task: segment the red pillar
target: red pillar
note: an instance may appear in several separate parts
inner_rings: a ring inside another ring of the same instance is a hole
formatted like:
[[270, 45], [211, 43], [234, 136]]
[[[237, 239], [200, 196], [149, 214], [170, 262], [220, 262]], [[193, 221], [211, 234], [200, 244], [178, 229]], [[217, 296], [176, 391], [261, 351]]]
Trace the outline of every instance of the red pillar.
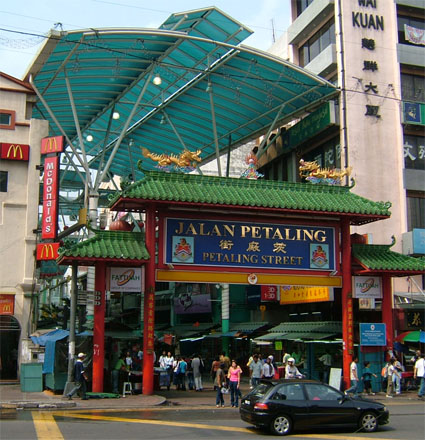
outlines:
[[145, 267], [144, 316], [143, 349], [143, 394], [149, 395], [153, 394], [154, 384], [154, 325], [155, 303], [155, 230], [156, 226], [155, 217], [155, 208], [151, 205], [146, 212], [145, 234], [145, 242], [146, 248], [150, 256], [149, 261]]
[[352, 288], [351, 265], [351, 249], [350, 226], [348, 219], [343, 219], [341, 223], [341, 241], [342, 263], [342, 326], [343, 348], [343, 384], [345, 389], [349, 387], [350, 381], [350, 365], [352, 361], [354, 352], [353, 325], [353, 309]]
[[393, 318], [392, 295], [392, 290], [391, 277], [385, 273], [382, 278], [383, 299], [382, 300], [382, 320], [386, 325], [387, 350], [393, 350], [394, 337]]
[[99, 262], [96, 264], [95, 277], [94, 310], [93, 346], [93, 367], [92, 390], [94, 392], [103, 392], [104, 364], [104, 329], [105, 307], [106, 275], [106, 266], [105, 262]]

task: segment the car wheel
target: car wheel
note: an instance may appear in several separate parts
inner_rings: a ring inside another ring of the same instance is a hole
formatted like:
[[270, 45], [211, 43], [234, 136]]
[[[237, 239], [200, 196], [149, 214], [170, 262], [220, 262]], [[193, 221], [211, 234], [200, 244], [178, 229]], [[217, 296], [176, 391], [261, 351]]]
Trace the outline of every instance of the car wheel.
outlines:
[[282, 436], [287, 435], [291, 432], [292, 428], [292, 422], [290, 418], [288, 416], [284, 415], [280, 415], [273, 418], [273, 419], [270, 425], [270, 429], [273, 434]]
[[363, 431], [368, 432], [374, 432], [377, 430], [378, 426], [378, 420], [376, 415], [372, 412], [367, 412], [362, 415], [360, 419], [359, 426]]

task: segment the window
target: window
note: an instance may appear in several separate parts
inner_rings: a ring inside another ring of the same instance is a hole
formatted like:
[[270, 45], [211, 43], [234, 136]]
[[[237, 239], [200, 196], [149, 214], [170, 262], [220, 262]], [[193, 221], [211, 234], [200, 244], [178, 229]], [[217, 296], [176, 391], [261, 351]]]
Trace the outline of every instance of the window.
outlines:
[[304, 400], [304, 396], [301, 384], [285, 384], [278, 388], [273, 396], [273, 400], [286, 400], [290, 401], [297, 400]]
[[6, 171], [0, 171], [0, 192], [7, 192], [8, 176], [8, 172]]
[[335, 28], [334, 19], [332, 19], [327, 23], [307, 41], [304, 45], [299, 48], [299, 58], [301, 67], [303, 67], [310, 62], [330, 45], [335, 43]]
[[413, 228], [425, 229], [425, 193], [415, 192], [411, 192], [409, 191], [407, 195], [407, 211], [408, 231], [415, 229]]
[[404, 135], [404, 140], [403, 151], [405, 168], [410, 169], [425, 170], [425, 136], [420, 136]]
[[317, 384], [306, 384], [306, 388], [309, 400], [313, 400], [336, 401], [342, 399], [342, 394], [336, 390], [333, 389], [325, 385]]
[[5, 129], [14, 130], [15, 128], [15, 118], [16, 112], [11, 110], [0, 109], [0, 129]]
[[339, 137], [335, 137], [321, 146], [316, 148], [307, 154], [303, 155], [303, 159], [307, 161], [317, 161], [320, 167], [337, 168], [341, 168], [341, 149], [339, 141]]
[[421, 102], [425, 102], [425, 77], [409, 74], [401, 73], [401, 84], [402, 100], [405, 101]]
[[405, 30], [405, 24], [412, 27], [423, 31], [425, 28], [425, 23], [423, 19], [406, 16], [400, 16], [400, 14], [397, 18], [398, 24], [398, 37], [399, 43], [413, 45], [418, 45], [406, 39]]
[[297, 8], [297, 17], [315, 0], [297, 0], [296, 6]]

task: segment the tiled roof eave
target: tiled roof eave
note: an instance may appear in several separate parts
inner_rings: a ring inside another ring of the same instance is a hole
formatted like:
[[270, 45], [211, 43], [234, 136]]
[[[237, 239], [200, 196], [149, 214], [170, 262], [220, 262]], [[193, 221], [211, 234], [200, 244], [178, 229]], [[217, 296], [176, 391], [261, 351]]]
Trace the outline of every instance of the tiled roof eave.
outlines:
[[109, 264], [124, 264], [130, 266], [140, 266], [140, 265], [148, 262], [150, 260], [140, 259], [136, 259], [109, 257], [94, 257], [72, 256], [68, 256], [64, 255], [57, 259], [57, 264], [62, 265], [70, 265], [74, 262], [83, 265], [94, 265], [100, 262], [105, 262]]
[[[173, 206], [184, 208], [193, 207], [205, 209], [224, 209], [246, 211], [258, 211], [271, 213], [302, 214], [308, 216], [312, 214], [317, 215], [341, 217], [349, 217], [352, 224], [361, 225], [389, 218], [391, 215], [385, 215], [362, 213], [350, 213], [337, 211], [307, 210], [287, 208], [278, 207], [256, 206], [247, 205], [208, 203], [177, 201], [172, 201]], [[142, 199], [127, 197], [121, 197], [109, 208], [113, 211], [134, 211], [141, 210], [149, 205], [155, 204], [159, 208], [161, 205], [170, 206], [170, 200]]]

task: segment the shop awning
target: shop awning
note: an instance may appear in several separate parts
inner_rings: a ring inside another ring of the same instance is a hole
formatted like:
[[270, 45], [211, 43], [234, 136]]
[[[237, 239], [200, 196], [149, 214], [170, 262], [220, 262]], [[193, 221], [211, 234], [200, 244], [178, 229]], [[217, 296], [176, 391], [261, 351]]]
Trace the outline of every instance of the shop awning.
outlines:
[[352, 245], [352, 253], [353, 263], [361, 267], [353, 271], [357, 274], [381, 274], [386, 273], [392, 276], [402, 276], [420, 274], [425, 274], [425, 258], [421, 257], [415, 258], [389, 250], [395, 243], [394, 241], [391, 245], [378, 245], [360, 244], [356, 243]]
[[296, 335], [297, 334], [323, 333], [324, 334], [341, 334], [342, 330], [342, 323], [338, 321], [311, 321], [307, 322], [284, 322], [268, 330], [271, 333], [283, 333]]

